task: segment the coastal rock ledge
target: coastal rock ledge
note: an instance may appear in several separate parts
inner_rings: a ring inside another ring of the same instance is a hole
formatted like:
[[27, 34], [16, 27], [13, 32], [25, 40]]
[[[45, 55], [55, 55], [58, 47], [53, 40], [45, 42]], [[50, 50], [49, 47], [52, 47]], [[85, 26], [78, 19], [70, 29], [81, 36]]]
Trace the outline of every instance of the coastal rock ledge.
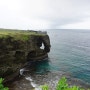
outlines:
[[[27, 30], [28, 31], [20, 30], [9, 30], [1, 29], [0, 32], [0, 77], [6, 78], [5, 79], [5, 81], [11, 80], [18, 75], [19, 71], [25, 64], [26, 63], [29, 61], [39, 61], [44, 59], [48, 57], [48, 54], [47, 54], [50, 50], [50, 41], [49, 37], [46, 32], [37, 31], [33, 31]], [[44, 48], [42, 50], [41, 47], [43, 44]]]

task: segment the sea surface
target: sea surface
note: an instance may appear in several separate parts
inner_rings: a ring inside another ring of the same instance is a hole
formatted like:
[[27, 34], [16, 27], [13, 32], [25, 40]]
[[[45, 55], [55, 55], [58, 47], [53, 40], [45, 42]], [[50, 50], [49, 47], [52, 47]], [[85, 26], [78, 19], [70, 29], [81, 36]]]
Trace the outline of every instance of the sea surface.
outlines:
[[51, 51], [49, 55], [51, 63], [50, 62], [50, 66], [51, 70], [62, 71], [69, 73], [71, 73], [72, 76], [76, 78], [80, 79], [86, 82], [90, 83], [90, 30], [66, 30], [62, 29], [64, 30], [48, 30], [48, 33], [50, 37], [51, 43]]
[[35, 67], [36, 69], [34, 73], [33, 74], [29, 72], [25, 68], [20, 71], [26, 70], [26, 72], [28, 72], [23, 74], [25, 78], [20, 81], [15, 82], [17, 83], [15, 88], [19, 87], [18, 88], [20, 89], [14, 89], [17, 90], [32, 90], [32, 88], [35, 88], [35, 90], [40, 90], [40, 85], [47, 84], [51, 87], [51, 90], [55, 90], [55, 87], [59, 79], [63, 76], [65, 76], [67, 79], [69, 84], [72, 85], [77, 85], [86, 88], [90, 88], [90, 30], [80, 30], [58, 29], [49, 29], [51, 30], [46, 30], [50, 38], [51, 46], [51, 50], [49, 54], [49, 58], [42, 62], [36, 62]]

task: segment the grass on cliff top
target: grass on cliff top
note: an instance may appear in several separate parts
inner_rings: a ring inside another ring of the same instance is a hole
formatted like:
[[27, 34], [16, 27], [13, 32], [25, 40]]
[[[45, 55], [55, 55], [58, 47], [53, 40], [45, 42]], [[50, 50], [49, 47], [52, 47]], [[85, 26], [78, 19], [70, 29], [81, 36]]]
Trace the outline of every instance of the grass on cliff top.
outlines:
[[24, 41], [28, 40], [31, 35], [32, 35], [39, 36], [37, 35], [41, 36], [39, 35], [44, 35], [46, 34], [41, 34], [36, 31], [28, 30], [21, 30], [7, 29], [0, 29], [0, 38], [5, 38], [12, 37], [17, 40], [24, 40]]

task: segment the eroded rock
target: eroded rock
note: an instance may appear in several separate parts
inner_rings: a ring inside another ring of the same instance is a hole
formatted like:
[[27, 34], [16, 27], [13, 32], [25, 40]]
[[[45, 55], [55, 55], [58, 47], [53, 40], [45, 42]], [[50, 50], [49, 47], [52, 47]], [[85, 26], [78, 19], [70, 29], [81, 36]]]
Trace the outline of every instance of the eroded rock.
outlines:
[[[41, 60], [49, 56], [48, 55], [47, 53], [50, 51], [50, 40], [48, 35], [47, 34], [41, 35], [37, 35], [37, 34], [35, 35], [30, 35], [28, 40], [24, 41], [22, 40], [18, 40], [11, 36], [9, 36], [6, 38], [0, 38], [0, 77], [4, 77], [4, 78], [8, 79], [8, 77], [12, 77], [14, 78], [18, 73], [20, 69], [21, 68], [22, 68], [27, 61], [35, 60], [38, 61], [36, 60]], [[39, 48], [42, 46], [42, 42], [44, 46], [44, 49]]]

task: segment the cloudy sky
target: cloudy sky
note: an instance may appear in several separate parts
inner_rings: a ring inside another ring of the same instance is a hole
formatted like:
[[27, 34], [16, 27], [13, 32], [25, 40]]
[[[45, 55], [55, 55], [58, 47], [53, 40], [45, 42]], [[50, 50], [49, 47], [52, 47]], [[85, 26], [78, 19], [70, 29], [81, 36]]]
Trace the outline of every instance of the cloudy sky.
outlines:
[[0, 0], [0, 28], [8, 28], [25, 29], [63, 29], [61, 28], [66, 29], [90, 29], [90, 0]]

